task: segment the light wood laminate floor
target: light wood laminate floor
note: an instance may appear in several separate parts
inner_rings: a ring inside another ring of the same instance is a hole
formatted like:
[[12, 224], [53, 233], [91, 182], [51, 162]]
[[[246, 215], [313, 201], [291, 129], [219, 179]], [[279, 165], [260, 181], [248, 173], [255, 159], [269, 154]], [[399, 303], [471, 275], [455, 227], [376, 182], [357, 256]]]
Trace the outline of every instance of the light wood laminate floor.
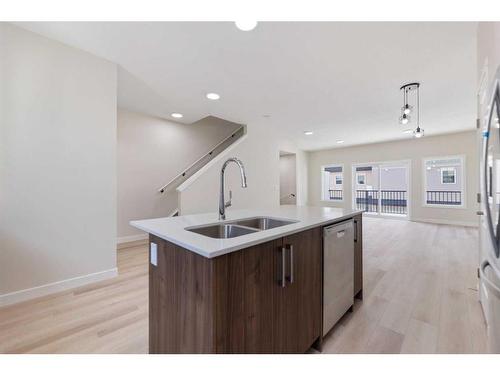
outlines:
[[[364, 300], [356, 302], [354, 312], [345, 315], [325, 339], [323, 353], [481, 353], [486, 351], [486, 332], [481, 308], [477, 300], [477, 229], [374, 218], [367, 217], [364, 224]], [[113, 279], [0, 309], [0, 353], [148, 353], [148, 310], [147, 245], [118, 250], [119, 276]]]

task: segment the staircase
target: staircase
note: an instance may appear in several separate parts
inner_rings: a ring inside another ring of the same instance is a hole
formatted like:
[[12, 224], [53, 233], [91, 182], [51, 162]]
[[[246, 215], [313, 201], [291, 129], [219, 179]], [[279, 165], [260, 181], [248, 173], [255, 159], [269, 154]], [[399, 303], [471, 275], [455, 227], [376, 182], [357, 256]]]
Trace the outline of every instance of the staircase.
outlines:
[[[242, 126], [214, 146], [180, 171], [176, 176], [172, 178], [163, 185], [157, 189], [157, 193], [161, 195], [170, 196], [177, 193], [176, 189], [182, 184], [217, 157], [221, 153], [238, 140], [244, 135], [246, 130], [244, 124]], [[170, 217], [175, 216], [179, 216], [180, 214], [178, 207], [175, 207], [169, 215]]]

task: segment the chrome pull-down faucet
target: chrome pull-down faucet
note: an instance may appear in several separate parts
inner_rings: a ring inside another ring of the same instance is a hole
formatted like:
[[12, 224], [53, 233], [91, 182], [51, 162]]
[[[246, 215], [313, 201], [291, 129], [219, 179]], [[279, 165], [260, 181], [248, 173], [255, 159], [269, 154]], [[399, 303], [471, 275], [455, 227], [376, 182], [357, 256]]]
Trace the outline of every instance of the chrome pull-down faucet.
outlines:
[[219, 208], [219, 220], [226, 220], [225, 213], [225, 209], [230, 206], [231, 206], [232, 202], [232, 191], [228, 191], [230, 196], [229, 201], [226, 202], [224, 196], [225, 180], [224, 176], [225, 174], [225, 170], [228, 164], [232, 162], [236, 163], [240, 169], [241, 183], [242, 188], [247, 188], [246, 176], [244, 166], [242, 162], [238, 158], [233, 157], [226, 160], [221, 169], [220, 180], [220, 185]]

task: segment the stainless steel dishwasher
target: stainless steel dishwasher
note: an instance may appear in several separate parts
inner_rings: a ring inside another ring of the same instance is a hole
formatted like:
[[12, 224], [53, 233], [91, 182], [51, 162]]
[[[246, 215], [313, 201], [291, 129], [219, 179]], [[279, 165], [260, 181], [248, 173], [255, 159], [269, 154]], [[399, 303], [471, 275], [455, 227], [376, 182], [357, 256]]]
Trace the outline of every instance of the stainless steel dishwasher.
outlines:
[[323, 301], [323, 335], [326, 335], [338, 321], [354, 303], [353, 295], [354, 285], [354, 225], [353, 220], [348, 220], [324, 228], [323, 239], [324, 260]]

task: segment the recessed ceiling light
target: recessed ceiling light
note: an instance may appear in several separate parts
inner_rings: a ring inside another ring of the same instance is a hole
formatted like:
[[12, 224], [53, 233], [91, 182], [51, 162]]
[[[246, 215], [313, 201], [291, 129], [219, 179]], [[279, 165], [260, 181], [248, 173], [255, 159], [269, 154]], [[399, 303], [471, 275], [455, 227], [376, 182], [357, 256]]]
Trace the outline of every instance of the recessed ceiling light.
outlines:
[[337, 140], [336, 143], [338, 144], [342, 144], [346, 141], [342, 140]]
[[172, 113], [171, 116], [175, 118], [181, 118], [184, 116], [180, 113]]
[[304, 134], [307, 135], [313, 135], [313, 131], [304, 131]]
[[216, 93], [207, 93], [206, 96], [207, 99], [212, 100], [216, 100], [220, 99], [220, 95]]
[[257, 25], [257, 21], [253, 20], [240, 20], [235, 22], [237, 28], [243, 31], [249, 31], [254, 29]]
[[407, 129], [402, 132], [405, 134], [412, 134], [413, 132], [413, 130], [411, 129]]

